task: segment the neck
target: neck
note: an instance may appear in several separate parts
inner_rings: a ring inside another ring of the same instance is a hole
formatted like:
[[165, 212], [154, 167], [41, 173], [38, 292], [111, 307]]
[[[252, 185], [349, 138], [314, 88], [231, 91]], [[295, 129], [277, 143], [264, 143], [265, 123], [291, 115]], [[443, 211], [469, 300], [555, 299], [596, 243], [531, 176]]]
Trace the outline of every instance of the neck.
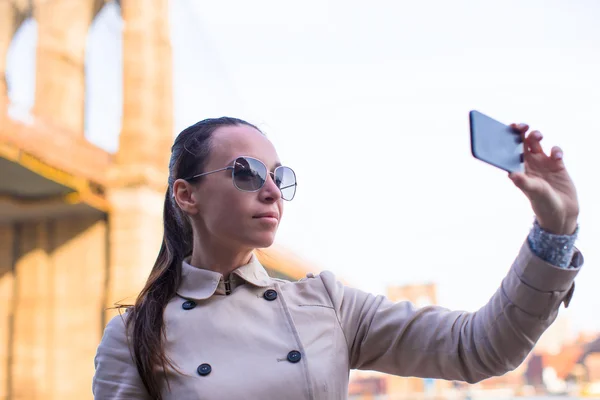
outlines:
[[214, 243], [201, 243], [195, 240], [190, 261], [190, 265], [200, 268], [211, 270], [220, 273], [226, 278], [231, 272], [240, 267], [249, 263], [252, 255], [252, 249], [235, 249], [229, 246], [225, 246]]

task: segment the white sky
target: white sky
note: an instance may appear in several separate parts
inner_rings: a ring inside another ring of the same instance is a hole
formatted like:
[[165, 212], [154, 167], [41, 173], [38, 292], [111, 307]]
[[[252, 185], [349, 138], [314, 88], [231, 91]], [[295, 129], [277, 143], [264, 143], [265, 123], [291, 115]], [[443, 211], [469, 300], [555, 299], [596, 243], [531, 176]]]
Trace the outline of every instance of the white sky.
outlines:
[[[472, 158], [469, 145], [468, 111], [475, 108], [505, 123], [526, 122], [544, 133], [546, 148], [558, 143], [565, 151], [565, 160], [579, 190], [581, 231], [578, 245], [586, 259], [571, 307], [562, 314], [572, 318], [575, 329], [600, 330], [600, 264], [599, 168], [595, 163], [600, 142], [600, 1], [548, 1], [392, 1], [306, 0], [301, 2], [224, 0], [210, 2], [180, 0], [171, 2], [176, 132], [203, 118], [224, 115], [241, 117], [259, 125], [273, 140], [284, 163], [295, 169], [299, 180], [297, 197], [287, 207], [277, 241], [316, 265], [315, 270], [328, 269], [364, 290], [383, 294], [387, 285], [437, 281], [440, 303], [448, 308], [476, 310], [494, 293], [511, 264], [533, 221], [529, 203], [502, 172]], [[120, 112], [120, 53], [118, 12], [107, 6], [90, 39], [90, 90], [93, 94], [87, 128], [89, 140], [111, 151], [116, 147]], [[32, 91], [23, 76], [34, 64], [16, 50], [9, 61], [14, 80], [13, 101], [26, 106], [31, 99], [24, 94]], [[21, 30], [22, 41], [32, 48], [35, 26]]]

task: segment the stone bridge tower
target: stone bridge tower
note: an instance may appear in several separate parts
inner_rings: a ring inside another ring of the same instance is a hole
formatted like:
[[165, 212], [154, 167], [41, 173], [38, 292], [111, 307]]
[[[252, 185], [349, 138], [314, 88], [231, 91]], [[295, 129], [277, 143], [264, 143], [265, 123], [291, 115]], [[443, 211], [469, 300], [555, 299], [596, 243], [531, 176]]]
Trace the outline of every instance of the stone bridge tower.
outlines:
[[[87, 33], [94, 19], [104, 4], [104, 0], [0, 0], [0, 399], [90, 399], [94, 356], [106, 322], [116, 311], [106, 309], [119, 301], [131, 302], [143, 284], [158, 252], [162, 235], [162, 215], [169, 151], [173, 138], [172, 63], [167, 0], [123, 0], [119, 2], [123, 21], [123, 94], [122, 127], [117, 154], [111, 154], [86, 141], [84, 134], [84, 105], [85, 89], [84, 62]], [[38, 27], [35, 100], [30, 121], [22, 122], [10, 118], [7, 113], [9, 103], [6, 78], [6, 59], [9, 46], [16, 31], [26, 18], [35, 18]], [[270, 272], [278, 276], [297, 278], [305, 273], [305, 265], [276, 248], [258, 255]]]

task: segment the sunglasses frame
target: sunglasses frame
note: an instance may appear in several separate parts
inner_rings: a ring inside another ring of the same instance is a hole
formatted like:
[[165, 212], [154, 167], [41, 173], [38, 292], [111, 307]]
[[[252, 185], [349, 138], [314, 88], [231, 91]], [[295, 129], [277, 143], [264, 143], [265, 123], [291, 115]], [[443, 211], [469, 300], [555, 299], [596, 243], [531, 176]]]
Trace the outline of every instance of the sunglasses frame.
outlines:
[[276, 171], [280, 168], [286, 168], [291, 171], [295, 178], [295, 182], [293, 185], [289, 185], [282, 188], [278, 187], [280, 191], [283, 200], [290, 201], [295, 197], [296, 190], [294, 190], [294, 195], [288, 200], [283, 197], [283, 190], [292, 187], [292, 186], [297, 187], [296, 175], [294, 170], [289, 167], [283, 166], [277, 166], [273, 172], [269, 171], [265, 164], [260, 160], [254, 157], [248, 156], [239, 156], [233, 161], [232, 165], [226, 167], [211, 171], [201, 173], [187, 178], [183, 178], [184, 180], [189, 181], [203, 176], [212, 174], [228, 170], [232, 170], [231, 176], [233, 184], [239, 191], [252, 193], [261, 190], [265, 183], [266, 179], [264, 180], [262, 185], [258, 189], [252, 190], [241, 189], [236, 183], [234, 174], [235, 170], [235, 163], [241, 158], [254, 160], [258, 162], [264, 166], [266, 171], [273, 181], [275, 176]]

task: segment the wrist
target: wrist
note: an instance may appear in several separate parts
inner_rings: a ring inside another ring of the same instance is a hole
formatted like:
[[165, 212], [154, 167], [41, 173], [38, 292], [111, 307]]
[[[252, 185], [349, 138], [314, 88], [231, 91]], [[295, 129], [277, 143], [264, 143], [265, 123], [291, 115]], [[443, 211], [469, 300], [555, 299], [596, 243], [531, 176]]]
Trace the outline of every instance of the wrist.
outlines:
[[577, 229], [577, 218], [573, 218], [560, 222], [549, 222], [541, 220], [538, 217], [537, 221], [541, 229], [551, 234], [558, 235], [573, 235]]

